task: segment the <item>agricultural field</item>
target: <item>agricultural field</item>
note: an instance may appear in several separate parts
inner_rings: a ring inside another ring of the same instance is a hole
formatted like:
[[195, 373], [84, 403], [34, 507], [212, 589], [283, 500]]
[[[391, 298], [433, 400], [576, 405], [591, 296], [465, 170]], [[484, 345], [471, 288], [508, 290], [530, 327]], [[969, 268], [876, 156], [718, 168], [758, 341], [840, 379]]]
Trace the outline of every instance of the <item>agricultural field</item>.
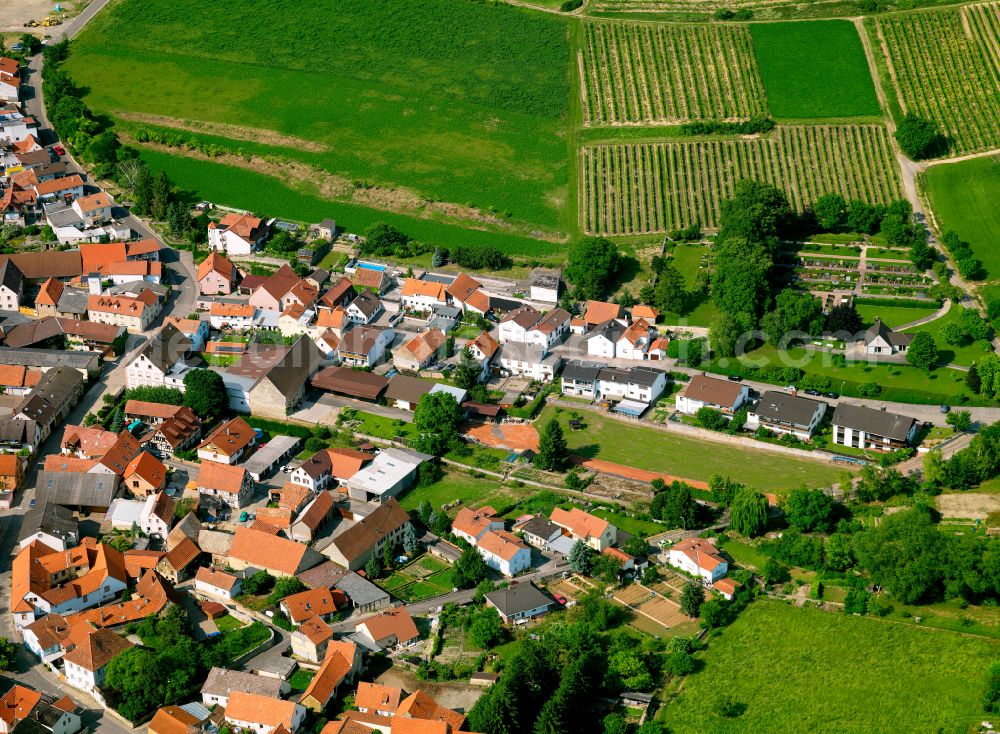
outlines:
[[207, 5], [199, 0], [120, 0], [101, 12], [78, 38], [66, 67], [76, 83], [90, 90], [86, 100], [96, 111], [120, 120], [142, 121], [188, 132], [215, 130], [234, 152], [259, 141], [271, 144], [273, 154], [316, 165], [351, 182], [385, 187], [388, 210], [394, 196], [415, 195], [461, 208], [493, 208], [529, 230], [555, 231], [576, 218], [568, 200], [570, 171], [566, 145], [571, 61], [568, 21], [561, 17], [499, 3], [405, 0], [388, 3], [342, 0], [333, 14], [323, 3], [300, 4], [290, 13], [287, 4], [257, 0]]
[[770, 182], [786, 190], [793, 207], [801, 210], [826, 193], [837, 192], [849, 199], [862, 199], [872, 203], [888, 203], [900, 196], [901, 183], [885, 127], [878, 125], [820, 125], [780, 127], [768, 137], [721, 140], [585, 145], [581, 157], [581, 185], [582, 227], [586, 232], [616, 235], [637, 235], [665, 231], [695, 223], [711, 229], [717, 225], [720, 201], [731, 194], [737, 181], [748, 178]]
[[[972, 248], [976, 258], [981, 260], [991, 281], [1000, 278], [1000, 219], [1000, 164], [1000, 158], [990, 157], [932, 166], [926, 170], [923, 181], [937, 224], [943, 232], [953, 228]], [[994, 298], [992, 291], [981, 289], [981, 294]]]
[[[1000, 655], [1000, 645], [995, 640], [846, 615], [759, 601], [748, 607], [734, 623], [709, 640], [702, 670], [688, 677], [676, 699], [657, 714], [677, 734], [712, 731], [721, 734], [763, 731], [773, 732], [836, 731], [845, 734], [896, 731], [960, 734], [973, 730], [983, 718], [980, 701], [985, 669]], [[726, 692], [745, 708], [740, 716], [726, 720], [713, 711], [721, 690]]]
[[587, 23], [584, 27], [583, 61], [585, 94], [583, 99], [584, 121], [590, 125], [663, 124], [708, 119], [737, 120], [765, 114], [763, 89], [753, 54], [750, 34], [745, 26], [723, 26], [661, 25], [626, 23]]
[[850, 21], [834, 20], [808, 22], [751, 24], [750, 31], [770, 111], [775, 119], [808, 119], [843, 118], [881, 115], [873, 81], [856, 27]]
[[987, 3], [933, 11], [885, 16], [875, 20], [876, 31], [902, 108], [939, 122], [951, 142], [953, 154], [1000, 147], [1000, 3]]
[[599, 15], [626, 14], [634, 17], [653, 16], [674, 20], [691, 21], [708, 20], [716, 9], [737, 10], [750, 10], [755, 20], [776, 20], [788, 18], [815, 17], [827, 17], [858, 14], [858, 5], [850, 0], [812, 0], [804, 2], [793, 0], [592, 0], [586, 5], [589, 13]]

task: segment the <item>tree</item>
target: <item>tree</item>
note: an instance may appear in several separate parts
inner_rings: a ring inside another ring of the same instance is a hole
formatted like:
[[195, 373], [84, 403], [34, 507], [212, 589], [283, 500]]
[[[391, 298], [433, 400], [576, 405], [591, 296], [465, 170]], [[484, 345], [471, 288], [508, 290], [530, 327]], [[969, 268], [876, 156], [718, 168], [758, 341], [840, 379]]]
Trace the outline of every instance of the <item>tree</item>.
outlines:
[[573, 285], [578, 299], [583, 300], [599, 300], [605, 297], [613, 284], [618, 271], [620, 256], [616, 245], [606, 238], [598, 237], [584, 238], [569, 254], [565, 275], [569, 282]]
[[720, 238], [715, 248], [715, 270], [712, 280], [712, 300], [724, 315], [747, 314], [745, 330], [750, 329], [768, 304], [770, 290], [769, 276], [773, 265], [773, 258], [764, 243], [739, 237], [724, 240]]
[[709, 335], [712, 351], [722, 357], [731, 357], [736, 355], [742, 339], [752, 328], [751, 316], [745, 313], [732, 314], [724, 311], [715, 323], [710, 327]]
[[457, 445], [459, 440], [458, 426], [462, 419], [462, 410], [453, 395], [443, 393], [427, 393], [421, 397], [414, 414], [414, 425], [419, 433], [414, 446], [418, 451], [437, 456], [442, 455]]
[[618, 560], [609, 556], [602, 554], [597, 554], [592, 571], [592, 576], [600, 579], [606, 584], [613, 584], [618, 581], [621, 570], [621, 565]]
[[941, 329], [941, 335], [945, 343], [951, 346], [960, 346], [964, 344], [968, 341], [968, 336], [958, 323], [951, 322], [944, 325]]
[[707, 406], [704, 406], [696, 411], [695, 415], [695, 419], [701, 427], [711, 430], [719, 431], [727, 427], [729, 422], [726, 418], [720, 411]]
[[125, 419], [121, 408], [117, 408], [114, 414], [110, 425], [109, 430], [117, 434], [124, 430], [125, 426]]
[[418, 539], [415, 531], [411, 523], [407, 523], [404, 529], [402, 539], [403, 549], [407, 555], [412, 555], [418, 550]]
[[693, 618], [698, 617], [702, 606], [705, 600], [704, 589], [700, 582], [696, 581], [689, 581], [684, 586], [682, 592], [680, 602], [681, 611], [688, 616]]
[[877, 232], [883, 213], [879, 206], [871, 205], [864, 201], [858, 200], [853, 200], [848, 204], [847, 219], [846, 223], [849, 230], [862, 233], [873, 234]]
[[947, 147], [947, 140], [941, 133], [937, 123], [920, 117], [915, 112], [909, 112], [899, 124], [895, 136], [904, 154], [912, 160], [919, 160], [944, 153]]
[[552, 417], [544, 427], [539, 440], [539, 449], [534, 459], [535, 465], [544, 470], [553, 471], [563, 471], [568, 464], [570, 454], [563, 430], [557, 419]]
[[820, 227], [827, 231], [834, 231], [847, 222], [848, 205], [844, 197], [836, 193], [828, 193], [818, 198], [813, 205], [812, 210]]
[[762, 330], [766, 333], [768, 343], [776, 345], [787, 341], [790, 334], [800, 332], [805, 336], [819, 334], [823, 330], [825, 323], [821, 302], [810, 293], [787, 288], [778, 293], [774, 310], [766, 315], [762, 322]]
[[390, 255], [399, 246], [408, 244], [411, 240], [408, 236], [392, 226], [384, 222], [376, 222], [367, 228], [364, 234], [366, 239], [361, 248], [362, 253], [377, 255]]
[[453, 581], [455, 586], [460, 589], [469, 589], [475, 587], [488, 576], [488, 567], [478, 550], [470, 547], [464, 550], [453, 566]]
[[922, 462], [923, 476], [924, 481], [931, 485], [939, 485], [945, 480], [947, 473], [947, 464], [940, 451], [941, 450], [931, 450], [925, 454]]
[[982, 702], [983, 708], [987, 713], [1000, 713], [1000, 661], [991, 664], [986, 673], [984, 691]]
[[394, 548], [393, 543], [387, 540], [383, 545], [382, 554], [382, 566], [387, 569], [392, 567], [393, 565]]
[[198, 368], [191, 370], [184, 377], [185, 392], [183, 398], [183, 404], [191, 409], [204, 423], [209, 424], [215, 423], [227, 413], [229, 407], [226, 389], [221, 375], [211, 370]]
[[376, 579], [382, 574], [382, 564], [381, 559], [378, 555], [373, 553], [365, 565], [365, 572], [369, 579]]
[[275, 578], [262, 569], [251, 576], [243, 580], [242, 587], [242, 593], [253, 596], [260, 595], [269, 590], [275, 585]]
[[683, 482], [675, 481], [665, 490], [656, 494], [651, 505], [650, 511], [653, 516], [663, 521], [670, 526], [686, 529], [694, 525], [697, 509], [697, 504], [691, 490], [691, 486]]
[[485, 649], [491, 648], [504, 639], [504, 630], [501, 618], [494, 608], [486, 608], [476, 614], [469, 629], [470, 640], [478, 647]]
[[792, 491], [785, 502], [784, 510], [786, 518], [791, 526], [803, 532], [827, 532], [832, 525], [834, 505], [832, 498], [820, 490], [800, 488]]
[[933, 338], [929, 332], [921, 331], [915, 334], [906, 352], [906, 359], [908, 363], [918, 368], [929, 372], [937, 364], [938, 358], [938, 350]]
[[470, 349], [467, 347], [462, 350], [459, 363], [454, 371], [453, 376], [456, 386], [466, 390], [470, 390], [479, 383], [482, 372], [482, 367], [476, 362]]
[[791, 578], [788, 566], [780, 561], [773, 557], [769, 557], [765, 563], [763, 569], [763, 578], [766, 584], [771, 585], [785, 583]]
[[978, 394], [980, 393], [982, 384], [977, 365], [973, 363], [966, 374], [965, 378], [965, 382], [968, 387], [973, 393]]
[[17, 646], [6, 637], [0, 637], [0, 670], [11, 670], [16, 658]]
[[737, 183], [732, 197], [721, 202], [719, 240], [728, 239], [735, 236], [758, 242], [763, 242], [781, 237], [787, 230], [793, 219], [792, 210], [784, 192], [772, 185], [750, 180], [744, 180]]
[[971, 412], [966, 409], [961, 411], [954, 411], [947, 415], [946, 419], [946, 423], [952, 427], [956, 433], [961, 433], [966, 431], [971, 427], [972, 419]]
[[568, 559], [569, 566], [574, 572], [589, 576], [593, 571], [595, 551], [582, 540], [577, 540], [571, 549]]
[[168, 208], [171, 202], [171, 187], [169, 179], [165, 171], [160, 171], [153, 180], [152, 185], [150, 209], [150, 214], [154, 219], [161, 220], [165, 220]]
[[765, 530], [767, 519], [767, 501], [764, 496], [755, 490], [742, 485], [734, 496], [730, 510], [730, 529], [737, 533], [746, 537], [754, 537], [761, 534]]
[[289, 596], [299, 593], [306, 590], [305, 584], [295, 577], [282, 577], [275, 580], [273, 589], [268, 597], [268, 603], [275, 604]]
[[630, 728], [625, 718], [622, 714], [612, 713], [604, 717], [602, 721], [603, 734], [629, 734]]
[[689, 298], [684, 277], [676, 267], [669, 262], [660, 267], [654, 292], [653, 303], [662, 311], [682, 315], [687, 314]]
[[827, 316], [827, 323], [826, 327], [829, 332], [838, 333], [845, 333], [852, 336], [860, 332], [863, 327], [863, 322], [859, 314], [854, 306], [845, 304], [831, 308]]

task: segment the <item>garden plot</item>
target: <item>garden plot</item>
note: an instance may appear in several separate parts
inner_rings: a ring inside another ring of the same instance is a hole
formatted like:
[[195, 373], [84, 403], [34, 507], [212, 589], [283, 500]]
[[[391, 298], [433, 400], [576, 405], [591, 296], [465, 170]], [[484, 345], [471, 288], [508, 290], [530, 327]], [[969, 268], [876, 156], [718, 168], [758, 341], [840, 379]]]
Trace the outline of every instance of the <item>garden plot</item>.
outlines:
[[689, 617], [681, 612], [678, 604], [665, 598], [655, 591], [637, 582], [615, 592], [613, 598], [620, 603], [632, 609], [635, 613], [653, 621], [669, 630], [682, 625], [691, 621]]
[[407, 602], [413, 602], [451, 592], [454, 587], [451, 570], [447, 563], [427, 555], [423, 555], [397, 569], [389, 576], [380, 582], [381, 586], [395, 596]]

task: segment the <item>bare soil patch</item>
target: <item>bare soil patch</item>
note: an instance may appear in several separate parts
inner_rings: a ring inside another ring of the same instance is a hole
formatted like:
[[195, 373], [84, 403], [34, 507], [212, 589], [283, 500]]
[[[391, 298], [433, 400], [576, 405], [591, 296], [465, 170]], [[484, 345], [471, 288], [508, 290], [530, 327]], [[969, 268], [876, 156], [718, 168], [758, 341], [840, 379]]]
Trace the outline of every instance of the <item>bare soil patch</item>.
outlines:
[[469, 429], [466, 433], [487, 446], [515, 451], [521, 451], [527, 449], [538, 451], [539, 439], [538, 432], [532, 424], [486, 424]]
[[937, 508], [944, 518], [983, 519], [992, 512], [1000, 512], [1000, 495], [996, 494], [976, 493], [954, 493], [939, 495], [936, 499]]
[[376, 679], [377, 683], [388, 686], [401, 687], [409, 693], [421, 689], [431, 696], [442, 706], [464, 712], [468, 711], [484, 691], [484, 687], [455, 682], [439, 683], [418, 680], [413, 672], [397, 667], [392, 667]]
[[274, 130], [207, 121], [183, 119], [167, 116], [116, 110], [115, 115], [125, 120], [192, 132], [210, 134], [244, 141], [297, 149], [309, 152], [326, 152], [330, 147], [321, 143], [281, 133]]

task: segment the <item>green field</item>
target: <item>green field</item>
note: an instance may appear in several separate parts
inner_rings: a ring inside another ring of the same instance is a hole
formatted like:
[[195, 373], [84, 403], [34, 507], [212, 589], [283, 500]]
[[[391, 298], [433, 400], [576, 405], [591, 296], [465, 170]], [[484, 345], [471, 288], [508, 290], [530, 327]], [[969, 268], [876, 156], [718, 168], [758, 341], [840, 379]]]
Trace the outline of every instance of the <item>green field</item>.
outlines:
[[[984, 718], [980, 705], [983, 676], [988, 665], [1000, 655], [1000, 644], [994, 641], [877, 620], [793, 607], [773, 602], [756, 602], [743, 612], [738, 620], [709, 641], [702, 670], [688, 677], [678, 698], [657, 715], [677, 734], [712, 732], [719, 734], [766, 731], [772, 734], [809, 732], [868, 733], [875, 732], [941, 732], [945, 734], [966, 734]], [[714, 703], [722, 692], [730, 695], [746, 709], [738, 718], [726, 719], [714, 714]]]
[[803, 486], [831, 486], [846, 469], [828, 462], [800, 459], [767, 451], [710, 443], [700, 439], [626, 423], [587, 412], [584, 419], [586, 430], [572, 431], [568, 429], [569, 411], [547, 406], [538, 423], [542, 425], [555, 414], [564, 425], [564, 431], [571, 450], [582, 457], [600, 459], [650, 471], [657, 471], [689, 479], [706, 482], [717, 474], [733, 478], [762, 490], [779, 490]]
[[847, 21], [813, 21], [809, 22], [752, 24], [750, 30], [771, 115], [778, 119], [840, 118], [863, 116], [879, 116], [881, 112], [861, 41], [855, 26]]
[[392, 224], [415, 239], [450, 246], [462, 243], [492, 244], [511, 254], [553, 255], [564, 249], [561, 245], [511, 234], [469, 229], [441, 222], [401, 215], [351, 204], [331, 201], [310, 193], [293, 190], [274, 177], [214, 162], [174, 156], [156, 151], [143, 150], [142, 157], [154, 172], [165, 170], [175, 184], [194, 199], [207, 200], [257, 212], [305, 222], [316, 222], [327, 217], [336, 219], [338, 226], [359, 233], [372, 223], [382, 221]]
[[968, 366], [980, 359], [986, 352], [974, 343], [970, 343], [959, 346], [948, 345], [941, 334], [941, 330], [949, 323], [959, 324], [963, 307], [959, 305], [952, 305], [948, 312], [940, 318], [923, 325], [906, 330], [906, 333], [929, 332], [934, 339], [939, 352], [939, 364], [956, 364], [962, 366]]
[[464, 506], [476, 508], [489, 503], [503, 504], [509, 502], [515, 496], [516, 490], [499, 484], [494, 478], [478, 479], [458, 471], [447, 471], [442, 479], [437, 482], [423, 487], [414, 486], [399, 498], [401, 505], [407, 510], [416, 510], [422, 501], [428, 502], [438, 512], [442, 505], [461, 499]]
[[884, 306], [865, 304], [860, 304], [856, 308], [864, 323], [865, 327], [871, 326], [877, 317], [891, 328], [896, 328], [904, 324], [932, 315], [938, 309], [932, 308], [919, 308]]
[[187, 130], [206, 122], [237, 126], [229, 135], [234, 151], [249, 143], [274, 142], [292, 158], [304, 158], [350, 180], [413, 191], [426, 198], [508, 212], [514, 220], [555, 230], [576, 218], [566, 215], [569, 191], [566, 131], [569, 103], [570, 25], [559, 16], [469, 0], [397, 0], [391, 3], [341, 0], [334, 11], [321, 3], [289, 5], [261, 0], [209, 4], [196, 0], [119, 0], [95, 18], [77, 40], [67, 67], [76, 82], [90, 90], [86, 101], [100, 113]]
[[1000, 279], [1000, 208], [997, 204], [1000, 199], [1000, 161], [991, 157], [933, 166], [927, 170], [923, 179], [937, 223], [942, 231], [953, 229], [965, 240], [969, 242], [977, 258], [982, 261], [990, 279]]
[[[693, 289], [695, 285], [697, 276], [702, 264], [702, 258], [711, 252], [709, 248], [701, 245], [685, 244], [678, 244], [673, 250], [671, 262], [684, 276], [689, 289]], [[662, 321], [667, 324], [680, 324], [698, 326], [709, 326], [718, 316], [718, 310], [712, 302], [708, 294], [699, 296], [697, 304], [689, 313], [682, 317], [677, 314], [667, 313], [661, 315]]]

